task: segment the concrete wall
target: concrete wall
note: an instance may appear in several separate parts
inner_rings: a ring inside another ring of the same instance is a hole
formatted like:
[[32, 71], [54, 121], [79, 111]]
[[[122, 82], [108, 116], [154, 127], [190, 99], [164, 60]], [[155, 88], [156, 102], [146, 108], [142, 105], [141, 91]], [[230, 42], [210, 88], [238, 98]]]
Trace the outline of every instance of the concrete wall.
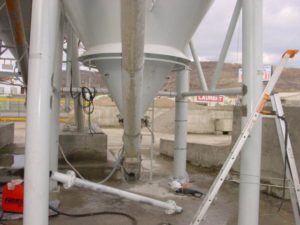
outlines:
[[4, 147], [9, 144], [12, 144], [14, 141], [14, 123], [0, 123], [0, 149]]
[[[188, 133], [201, 134], [216, 133], [216, 131], [223, 131], [222, 127], [223, 127], [225, 128], [226, 127], [221, 125], [223, 125], [225, 120], [232, 124], [233, 112], [233, 107], [229, 106], [222, 106], [210, 107], [193, 104], [189, 104], [188, 121]], [[228, 127], [227, 125], [226, 130], [227, 131], [232, 131], [232, 127]]]
[[[92, 135], [87, 133], [71, 132], [62, 132], [59, 137], [59, 142], [63, 149], [65, 154], [66, 154], [69, 161], [74, 162], [86, 162], [90, 163], [95, 162], [99, 163], [100, 162], [107, 162], [107, 135], [102, 133], [96, 133]], [[60, 160], [62, 157], [60, 155]]]
[[[263, 121], [262, 154], [262, 180], [277, 185], [282, 185], [282, 181], [279, 179], [283, 178], [283, 162], [278, 139], [277, 131], [274, 119], [264, 118]], [[232, 141], [231, 145], [208, 145], [192, 143], [188, 143], [188, 151], [187, 159], [191, 164], [203, 167], [212, 168], [221, 167], [233, 145], [241, 132], [241, 120], [242, 108], [235, 108], [234, 113]], [[298, 172], [300, 175], [300, 121], [298, 117], [300, 114], [300, 107], [284, 107], [284, 109], [289, 127], [289, 131], [292, 144]], [[173, 157], [174, 141], [169, 139], [161, 139], [160, 144], [160, 152], [165, 155]], [[239, 171], [239, 160], [237, 160], [233, 167], [233, 171]]]
[[118, 119], [118, 115], [120, 114], [118, 108], [115, 106], [96, 106], [95, 109], [95, 111], [92, 115], [92, 121], [96, 123], [99, 127], [120, 127], [120, 125]]
[[[233, 107], [229, 106], [224, 106], [208, 107], [194, 104], [190, 102], [189, 106], [188, 123], [188, 133], [201, 134], [215, 133], [218, 131], [227, 131], [231, 132], [232, 130]], [[166, 108], [162, 105], [158, 105], [154, 110], [154, 114], [155, 118], [154, 123], [154, 131], [161, 133], [168, 133], [173, 134], [175, 127], [174, 120], [175, 122], [175, 110], [174, 105], [169, 104]], [[119, 111], [115, 105], [107, 105], [105, 106], [96, 106], [95, 111], [92, 116], [92, 121], [96, 123], [100, 127], [120, 127], [118, 120]], [[149, 111], [145, 114], [151, 118], [152, 112]]]

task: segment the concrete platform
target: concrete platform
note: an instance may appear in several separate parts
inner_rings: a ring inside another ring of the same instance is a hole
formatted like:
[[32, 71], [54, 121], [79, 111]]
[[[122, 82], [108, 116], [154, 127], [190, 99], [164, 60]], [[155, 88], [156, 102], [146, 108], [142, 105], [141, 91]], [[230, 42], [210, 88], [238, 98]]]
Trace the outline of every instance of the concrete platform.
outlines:
[[[178, 225], [189, 225], [203, 198], [197, 198], [177, 195], [170, 191], [168, 187], [169, 178], [172, 174], [173, 162], [169, 157], [165, 157], [159, 154], [159, 150], [160, 134], [156, 134], [156, 139], [153, 166], [153, 181], [149, 182], [149, 150], [150, 138], [145, 133], [142, 144], [143, 150], [142, 176], [140, 181], [136, 183], [127, 183], [120, 179], [111, 181], [107, 184], [111, 186], [163, 200], [167, 200], [171, 199], [176, 201], [178, 205], [182, 206], [184, 209], [183, 213], [174, 215], [166, 215], [163, 210], [157, 209], [147, 205], [137, 203], [106, 194], [97, 193], [92, 191], [75, 188], [67, 190], [62, 190], [58, 193], [51, 193], [51, 199], [59, 199], [61, 202], [61, 210], [72, 213], [79, 213], [101, 211], [113, 211], [124, 212], [129, 214], [136, 218], [138, 225], [161, 225], [165, 224]], [[236, 225], [238, 212], [238, 184], [228, 181], [226, 181], [221, 189], [217, 199], [209, 210], [206, 220], [203, 224], [208, 225]], [[280, 199], [261, 194], [260, 209], [260, 224], [285, 225], [294, 225], [293, 217], [290, 202], [286, 200], [280, 212], [277, 211], [280, 204]], [[95, 225], [99, 224], [104, 225], [131, 225], [129, 219], [114, 215], [101, 215], [99, 216], [80, 218], [71, 218], [63, 216], [53, 217], [49, 220], [49, 225]], [[203, 168], [189, 165], [188, 170], [193, 187], [203, 192], [207, 192], [216, 174]], [[103, 129], [108, 137], [108, 148], [118, 152], [122, 139], [122, 135], [123, 131], [120, 129]], [[17, 221], [4, 221], [8, 225], [22, 225], [22, 220]], [[201, 141], [214, 141], [207, 137], [203, 136]], [[113, 158], [108, 151], [108, 160]], [[17, 133], [22, 130], [20, 128]]]
[[[126, 183], [121, 180], [115, 180], [107, 184], [128, 191], [130, 191], [165, 201], [171, 199], [184, 208], [183, 214], [166, 215], [163, 210], [147, 205], [130, 201], [114, 196], [76, 188], [72, 188], [68, 190], [62, 190], [58, 193], [52, 193], [50, 199], [59, 199], [61, 203], [60, 209], [66, 212], [73, 213], [80, 213], [102, 211], [111, 211], [124, 212], [134, 217], [137, 221], [137, 225], [161, 225], [165, 224], [178, 225], [189, 225], [203, 198], [199, 198], [177, 195], [170, 191], [168, 187], [168, 178], [171, 172], [173, 166], [172, 161], [167, 158], [160, 156], [156, 152], [153, 181], [149, 182], [148, 171], [144, 170], [140, 181], [133, 184]], [[237, 225], [238, 203], [238, 184], [226, 181], [219, 194], [217, 199], [209, 210], [204, 225]], [[291, 207], [288, 201], [285, 202], [280, 212], [277, 211], [281, 200], [262, 194], [260, 205], [261, 210], [260, 215], [260, 224], [285, 225], [294, 225], [293, 216], [291, 213]], [[79, 218], [75, 218], [60, 216], [50, 218], [49, 225], [94, 225], [98, 224], [105, 225], [128, 225], [132, 224], [128, 219], [114, 215], [101, 215], [91, 217]], [[194, 187], [206, 193], [212, 182], [216, 173], [208, 173], [195, 167], [189, 166], [188, 170], [192, 180]], [[6, 225], [21, 225], [23, 221], [6, 221]]]

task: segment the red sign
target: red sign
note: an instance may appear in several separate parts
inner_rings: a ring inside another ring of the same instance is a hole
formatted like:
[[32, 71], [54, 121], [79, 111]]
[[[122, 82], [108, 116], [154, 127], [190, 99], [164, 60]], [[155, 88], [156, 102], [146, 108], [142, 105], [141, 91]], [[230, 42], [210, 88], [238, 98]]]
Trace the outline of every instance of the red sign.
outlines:
[[221, 103], [219, 102], [224, 102], [224, 96], [220, 95], [218, 96], [197, 96], [197, 101], [204, 102], [216, 102]]

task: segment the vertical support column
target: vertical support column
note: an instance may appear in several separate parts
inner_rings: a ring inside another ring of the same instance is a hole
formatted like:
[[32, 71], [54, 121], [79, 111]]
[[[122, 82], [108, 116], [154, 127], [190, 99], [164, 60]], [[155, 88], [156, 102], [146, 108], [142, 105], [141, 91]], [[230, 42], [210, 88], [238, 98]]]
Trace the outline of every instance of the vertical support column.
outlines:
[[49, 189], [49, 161], [50, 139], [50, 117], [52, 104], [51, 91], [51, 77], [54, 72], [54, 66], [53, 68], [55, 49], [55, 41], [57, 34], [60, 13], [59, 6], [60, 8], [59, 0], [33, 0], [32, 4], [31, 37], [30, 43], [29, 66], [28, 97], [26, 136], [25, 159], [25, 179], [24, 212], [24, 225], [48, 225], [48, 211]]
[[[66, 20], [65, 27], [66, 34], [68, 41], [66, 55], [66, 76], [65, 87], [69, 89], [70, 89], [71, 83], [71, 61], [72, 47], [69, 40], [72, 34], [72, 28], [71, 28], [69, 23]], [[70, 111], [70, 99], [71, 97], [69, 92], [66, 92], [65, 95], [65, 112], [69, 113]]]
[[[262, 75], [262, 0], [243, 0], [243, 78], [243, 82], [248, 88], [247, 94], [243, 99], [243, 104], [247, 106], [247, 118], [243, 118], [242, 123], [244, 124], [248, 117], [254, 110], [254, 108], [263, 90]], [[240, 180], [239, 205], [239, 210], [238, 225], [259, 225], [259, 210], [260, 188], [261, 153], [262, 122], [260, 117], [257, 121], [254, 128], [241, 153]]]
[[180, 181], [185, 181], [187, 177], [186, 169], [187, 147], [187, 125], [188, 107], [188, 103], [185, 98], [180, 95], [184, 92], [189, 92], [189, 73], [187, 69], [183, 69], [185, 70], [179, 71], [176, 75], [176, 90], [177, 94], [176, 99], [175, 125], [175, 138], [174, 161], [174, 178]]
[[[59, 28], [56, 41], [55, 58], [54, 66], [55, 70], [51, 81], [52, 83], [52, 98], [51, 121], [51, 125], [50, 156], [50, 171], [58, 171], [58, 160], [59, 138], [59, 134], [60, 102], [60, 91], [62, 79], [62, 58], [64, 34], [64, 18], [61, 13], [60, 19]], [[58, 187], [56, 181], [50, 180], [50, 191], [55, 191]]]
[[[78, 59], [78, 46], [79, 40], [76, 36], [72, 30], [71, 29], [70, 35], [68, 38], [68, 40], [71, 46], [71, 80], [73, 87], [78, 88], [81, 84], [80, 71]], [[74, 99], [74, 112], [75, 120], [78, 132], [84, 132], [84, 113], [82, 108], [80, 104], [80, 99], [79, 97]]]

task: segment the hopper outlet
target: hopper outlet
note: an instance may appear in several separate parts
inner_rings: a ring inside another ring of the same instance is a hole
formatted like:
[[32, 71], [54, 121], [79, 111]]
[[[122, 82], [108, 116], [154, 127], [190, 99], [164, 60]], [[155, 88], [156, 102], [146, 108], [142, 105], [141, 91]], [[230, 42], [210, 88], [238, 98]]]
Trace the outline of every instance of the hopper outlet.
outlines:
[[[151, 104], [154, 98], [165, 82], [167, 77], [172, 69], [174, 65], [174, 63], [146, 60], [144, 65], [144, 69], [142, 81], [141, 94], [140, 98], [141, 104], [141, 113], [139, 116], [141, 120], [145, 113]], [[95, 62], [104, 79], [109, 91], [111, 96], [115, 102], [120, 112], [122, 118], [124, 118], [124, 111], [123, 107], [126, 102], [123, 102], [122, 81], [122, 76], [121, 59], [112, 59], [110, 60], [100, 60]]]

